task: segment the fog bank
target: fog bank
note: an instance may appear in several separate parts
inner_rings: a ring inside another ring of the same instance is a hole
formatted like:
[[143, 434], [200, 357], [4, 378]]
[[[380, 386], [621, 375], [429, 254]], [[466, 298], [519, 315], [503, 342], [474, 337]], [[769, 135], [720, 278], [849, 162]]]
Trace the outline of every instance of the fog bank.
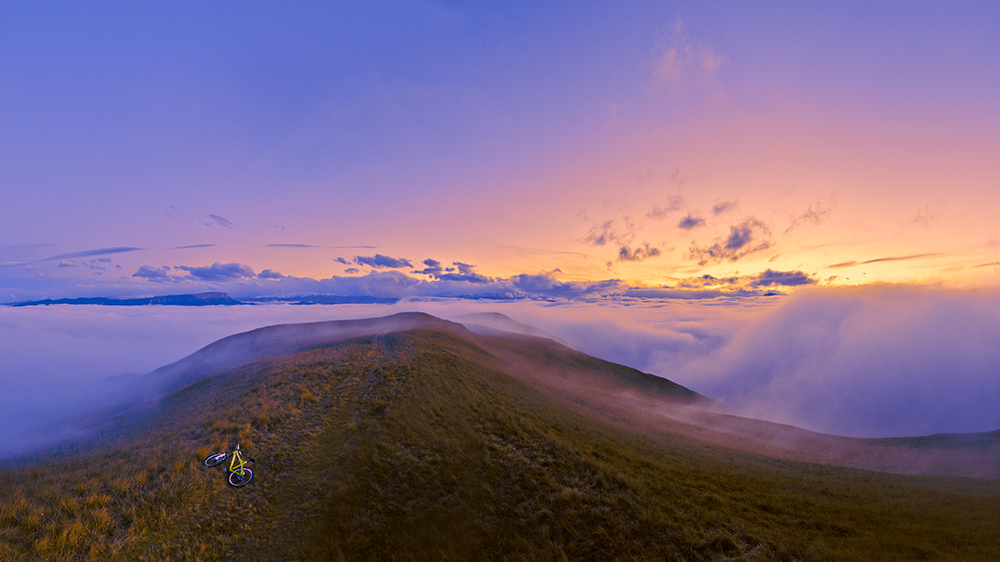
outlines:
[[66, 305], [0, 309], [0, 455], [7, 455], [72, 435], [68, 419], [117, 404], [133, 396], [115, 382], [117, 374], [147, 372], [180, 359], [225, 336], [273, 324], [384, 316], [403, 311], [423, 311], [449, 320], [474, 312], [499, 312], [544, 331], [575, 349], [670, 379], [729, 406], [734, 412], [833, 434], [870, 437], [916, 435], [944, 432], [976, 432], [1000, 429], [1000, 293], [889, 287], [801, 290], [789, 297], [723, 298], [693, 302], [677, 300], [514, 302], [426, 299], [389, 305], [271, 305], [236, 307], [192, 307], [154, 306], [128, 308]]
[[897, 287], [807, 290], [791, 296], [771, 313], [739, 327], [725, 343], [706, 355], [664, 361], [659, 368], [677, 370], [679, 377], [699, 391], [726, 402], [744, 414], [834, 434], [854, 436], [901, 436], [951, 432], [979, 432], [1000, 429], [1000, 294], [995, 292], [953, 291]]

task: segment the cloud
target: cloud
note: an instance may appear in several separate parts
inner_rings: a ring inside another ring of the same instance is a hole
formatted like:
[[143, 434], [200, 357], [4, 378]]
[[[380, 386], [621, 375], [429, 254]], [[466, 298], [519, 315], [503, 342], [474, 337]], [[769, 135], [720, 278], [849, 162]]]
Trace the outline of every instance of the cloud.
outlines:
[[425, 269], [413, 272], [419, 274], [435, 276], [444, 272], [441, 266], [441, 262], [430, 258], [423, 260], [423, 264], [427, 267]]
[[678, 48], [674, 47], [661, 54], [654, 70], [654, 77], [674, 89], [678, 88], [683, 83], [684, 75], [683, 70], [684, 62], [679, 54]]
[[703, 84], [709, 82], [726, 61], [725, 57], [698, 41], [692, 41], [683, 33], [682, 23], [677, 21], [670, 42], [656, 55], [653, 70], [653, 80], [655, 84], [666, 87], [673, 93], [683, 86], [694, 83]]
[[705, 224], [705, 220], [703, 218], [694, 216], [689, 214], [679, 222], [678, 227], [682, 229], [689, 230], [699, 226], [703, 226]]
[[718, 278], [709, 274], [704, 274], [700, 276], [687, 278], [682, 280], [678, 283], [678, 287], [686, 289], [723, 288], [737, 288], [742, 285], [741, 281], [743, 278], [739, 276], [734, 276], [723, 278]]
[[884, 262], [892, 262], [903, 261], [933, 257], [944, 255], [943, 253], [923, 253], [901, 256], [889, 256], [860, 261], [853, 260], [829, 265], [825, 266], [828, 268], [845, 268], [860, 265]]
[[815, 209], [811, 203], [805, 211], [798, 215], [791, 217], [791, 223], [784, 233], [788, 234], [793, 230], [804, 224], [808, 224], [819, 225], [829, 216], [832, 211], [832, 207], [826, 207], [821, 203], [816, 203]]
[[940, 253], [923, 253], [921, 254], [915, 254], [903, 256], [895, 256], [872, 259], [860, 262], [862, 264], [867, 264], [881, 262], [886, 262], [905, 261], [943, 255]]
[[40, 261], [58, 261], [84, 257], [88, 257], [117, 254], [144, 250], [144, 248], [132, 247], [111, 247], [85, 251], [61, 254], [44, 259]]
[[173, 250], [188, 249], [192, 249], [212, 247], [217, 246], [214, 244], [194, 244], [196, 245], [191, 245], [175, 247], [169, 248]]
[[170, 268], [167, 266], [163, 266], [158, 268], [148, 265], [144, 265], [139, 267], [132, 277], [144, 278], [150, 281], [157, 282], [174, 281], [175, 279], [169, 275]]
[[814, 284], [815, 280], [811, 279], [808, 275], [800, 271], [791, 271], [785, 272], [768, 269], [756, 277], [749, 285], [753, 287], [783, 286], [790, 287]]
[[509, 282], [514, 290], [539, 297], [571, 299], [582, 297], [621, 293], [622, 285], [619, 280], [609, 280], [594, 282], [564, 282], [558, 280], [549, 273], [542, 274], [521, 274], [510, 277]]
[[608, 220], [603, 223], [592, 226], [582, 241], [595, 246], [602, 246], [612, 243], [628, 243], [635, 237], [634, 226], [627, 218], [623, 219], [624, 226], [619, 226], [615, 220]]
[[727, 201], [718, 203], [713, 206], [712, 211], [715, 216], [731, 211], [735, 209], [737, 205], [737, 201]]
[[623, 262], [634, 262], [643, 261], [647, 259], [661, 255], [661, 252], [658, 248], [652, 247], [647, 243], [633, 249], [623, 244], [619, 250], [618, 261]]
[[442, 268], [442, 264], [437, 260], [429, 258], [422, 262], [426, 266], [423, 270], [413, 271], [413, 273], [430, 276], [441, 281], [465, 282], [476, 284], [489, 284], [495, 281], [493, 278], [487, 277], [475, 272], [473, 265], [460, 262], [453, 262], [454, 267]]
[[187, 271], [190, 276], [203, 281], [220, 281], [251, 278], [257, 277], [250, 267], [242, 264], [236, 263], [221, 264], [217, 262], [209, 266], [201, 267], [181, 266], [177, 266], [173, 269]]
[[474, 272], [474, 266], [460, 262], [453, 262], [453, 265], [457, 267], [458, 273], [450, 273], [436, 274], [437, 278], [443, 281], [450, 281], [465, 282], [477, 284], [486, 284], [493, 283], [494, 279], [482, 275]]
[[61, 260], [58, 266], [60, 268], [69, 268], [76, 267], [75, 263], [69, 260]]
[[[683, 198], [679, 195], [673, 195], [668, 198], [666, 205], [661, 206], [657, 206], [647, 212], [647, 217], [655, 220], [659, 220], [665, 218], [669, 214], [677, 211], [681, 209], [684, 203]], [[678, 174], [675, 170], [674, 175]]]
[[[95, 275], [103, 275], [104, 272], [108, 271], [108, 267], [112, 264], [112, 259], [108, 257], [92, 258], [85, 266], [94, 272]], [[116, 269], [120, 270], [122, 269], [120, 265], [115, 265]]]
[[361, 271], [357, 268], [351, 267], [344, 270], [345, 273], [350, 275], [353, 274], [359, 273]]
[[710, 262], [735, 261], [749, 254], [767, 249], [773, 244], [766, 238], [770, 236], [770, 230], [760, 221], [751, 217], [741, 223], [730, 227], [730, 234], [724, 243], [718, 242], [707, 248], [691, 247], [689, 254], [690, 259], [697, 259], [700, 266]]
[[928, 206], [924, 206], [923, 208], [919, 209], [915, 217], [909, 222], [916, 224], [925, 228], [929, 228], [934, 223], [938, 221], [944, 214], [943, 210], [934, 211]]
[[262, 279], [269, 280], [273, 280], [282, 279], [288, 276], [275, 271], [270, 269], [266, 269], [257, 274], [257, 278]]
[[373, 256], [355, 256], [354, 263], [375, 268], [388, 268], [392, 269], [407, 268], [412, 268], [413, 266], [407, 259], [399, 258], [395, 258], [380, 254]]
[[758, 289], [768, 287], [795, 287], [814, 284], [814, 280], [806, 274], [800, 271], [777, 271], [769, 269], [756, 275], [738, 275], [720, 278], [708, 274], [684, 279], [679, 282], [677, 286], [684, 289], [714, 289], [724, 291], [732, 295], [740, 294], [745, 295], [752, 295], [759, 294]]
[[224, 217], [210, 213], [209, 217], [213, 222], [207, 222], [206, 225], [216, 225], [224, 227], [230, 229], [232, 229], [235, 224]]
[[349, 263], [345, 258], [341, 257], [336, 257], [332, 260], [338, 263], [340, 263], [344, 265], [350, 265], [350, 261]]
[[693, 388], [736, 407], [744, 414], [834, 434], [858, 436], [896, 436], [954, 432], [979, 432], [1000, 429], [1000, 318], [993, 311], [1000, 309], [1000, 292], [951, 291], [899, 286], [871, 286], [851, 289], [815, 288], [796, 292], [774, 309], [736, 330], [719, 348], [689, 361], [669, 365]]

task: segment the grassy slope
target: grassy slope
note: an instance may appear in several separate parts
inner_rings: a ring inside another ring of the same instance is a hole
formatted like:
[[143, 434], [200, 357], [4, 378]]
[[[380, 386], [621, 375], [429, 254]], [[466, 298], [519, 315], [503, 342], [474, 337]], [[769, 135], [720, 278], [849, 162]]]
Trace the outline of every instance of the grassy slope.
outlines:
[[[448, 332], [425, 330], [352, 340], [254, 364], [206, 379], [175, 394], [143, 419], [124, 419], [95, 447], [6, 468], [0, 479], [0, 560], [363, 560], [484, 559], [813, 560], [1000, 559], [1000, 504], [994, 481], [916, 478], [778, 461], [696, 445], [662, 434], [631, 434], [587, 418], [494, 367], [500, 363], [481, 348]], [[221, 470], [200, 467], [201, 458], [236, 441], [256, 459], [254, 481], [242, 490], [228, 487]]]

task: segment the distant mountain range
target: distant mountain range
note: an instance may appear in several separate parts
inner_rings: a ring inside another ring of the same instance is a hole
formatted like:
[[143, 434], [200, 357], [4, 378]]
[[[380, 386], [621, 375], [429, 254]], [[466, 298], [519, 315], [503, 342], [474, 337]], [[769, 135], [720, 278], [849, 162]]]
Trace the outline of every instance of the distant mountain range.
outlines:
[[66, 304], [71, 305], [130, 306], [165, 305], [178, 306], [225, 306], [273, 303], [302, 304], [393, 304], [399, 299], [367, 296], [320, 295], [283, 296], [279, 297], [257, 297], [240, 300], [233, 299], [227, 292], [206, 292], [204, 293], [131, 298], [92, 297], [49, 299], [8, 303], [4, 306], [19, 307]]

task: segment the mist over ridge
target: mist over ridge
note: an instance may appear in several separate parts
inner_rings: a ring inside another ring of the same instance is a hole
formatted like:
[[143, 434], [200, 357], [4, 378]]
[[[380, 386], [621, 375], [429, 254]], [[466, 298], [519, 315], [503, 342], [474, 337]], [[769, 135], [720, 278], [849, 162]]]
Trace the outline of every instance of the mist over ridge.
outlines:
[[0, 454], [21, 442], [42, 440], [62, 420], [120, 402], [122, 387], [107, 382], [124, 373], [146, 373], [184, 357], [228, 335], [274, 324], [385, 316], [399, 311], [421, 311], [461, 322], [464, 315], [497, 312], [583, 352], [667, 378], [727, 405], [734, 413], [840, 435], [878, 437], [992, 431], [1000, 426], [1000, 295], [990, 291], [958, 291], [888, 286], [847, 289], [819, 288], [799, 291], [790, 296], [681, 302], [668, 299], [638, 303], [566, 301], [547, 303], [428, 299], [395, 303], [299, 306], [275, 304], [246, 307], [114, 307], [59, 305], [18, 309], [0, 308], [0, 380], [7, 390], [0, 399], [0, 422], [5, 430]]

